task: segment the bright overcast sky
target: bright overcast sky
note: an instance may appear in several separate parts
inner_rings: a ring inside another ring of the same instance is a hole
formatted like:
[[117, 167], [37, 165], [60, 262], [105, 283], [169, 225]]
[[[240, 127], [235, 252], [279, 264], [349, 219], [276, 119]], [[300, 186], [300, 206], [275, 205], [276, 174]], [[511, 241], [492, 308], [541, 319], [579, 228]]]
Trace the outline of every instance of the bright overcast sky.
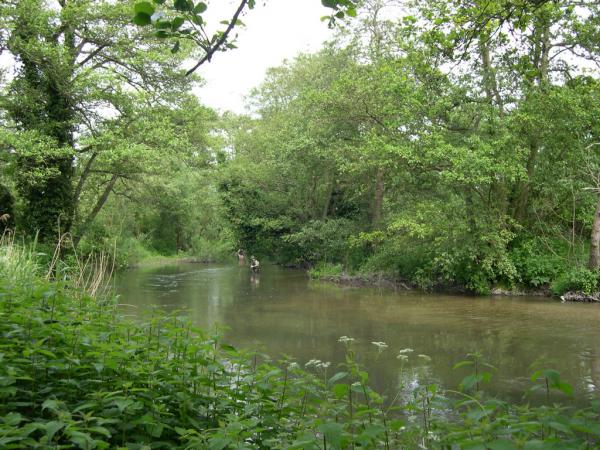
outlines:
[[[208, 106], [224, 111], [229, 110], [238, 113], [245, 112], [243, 96], [262, 81], [268, 68], [282, 64], [283, 59], [291, 59], [300, 52], [314, 51], [319, 49], [322, 42], [332, 36], [332, 31], [328, 29], [327, 24], [320, 21], [320, 17], [328, 14], [331, 10], [322, 6], [320, 0], [266, 0], [257, 0], [255, 9], [251, 10], [242, 20], [246, 26], [238, 29], [238, 48], [224, 53], [217, 53], [210, 63], [205, 63], [197, 72], [206, 82], [205, 86], [195, 91], [201, 101]], [[209, 4], [210, 17], [216, 14], [218, 18], [217, 22], [231, 16], [237, 3], [226, 0], [216, 0]]]

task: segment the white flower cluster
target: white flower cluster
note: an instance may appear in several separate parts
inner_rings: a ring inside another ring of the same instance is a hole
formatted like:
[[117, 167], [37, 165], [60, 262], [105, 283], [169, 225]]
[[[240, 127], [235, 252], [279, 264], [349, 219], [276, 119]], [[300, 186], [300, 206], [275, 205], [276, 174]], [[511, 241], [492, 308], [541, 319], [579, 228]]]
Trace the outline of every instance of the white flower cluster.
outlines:
[[330, 362], [324, 362], [320, 360], [316, 359], [311, 359], [305, 364], [305, 368], [314, 367], [317, 369], [325, 369], [329, 367], [330, 366]]
[[388, 348], [388, 344], [387, 344], [384, 342], [371, 342], [372, 344], [376, 346], [379, 350], [380, 351], [385, 350], [383, 349]]
[[403, 362], [408, 361], [409, 357], [408, 358], [408, 354], [414, 352], [414, 350], [410, 348], [407, 348], [400, 350], [396, 358], [401, 361]]
[[355, 339], [347, 336], [341, 336], [338, 340], [338, 342], [346, 344], [348, 344], [352, 343]]

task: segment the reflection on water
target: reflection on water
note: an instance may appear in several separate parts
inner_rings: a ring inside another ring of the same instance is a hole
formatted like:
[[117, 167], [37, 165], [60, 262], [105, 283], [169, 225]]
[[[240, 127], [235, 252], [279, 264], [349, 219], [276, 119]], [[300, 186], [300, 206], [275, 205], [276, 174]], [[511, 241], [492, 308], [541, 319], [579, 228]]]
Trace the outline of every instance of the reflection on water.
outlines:
[[[404, 385], [420, 382], [439, 382], [454, 389], [466, 373], [465, 369], [453, 371], [451, 366], [471, 352], [481, 352], [486, 361], [501, 369], [488, 389], [500, 397], [515, 399], [530, 385], [529, 376], [536, 369], [554, 368], [560, 371], [564, 379], [574, 384], [577, 398], [597, 397], [600, 386], [600, 306], [585, 304], [564, 304], [550, 299], [532, 298], [485, 298], [386, 291], [360, 288], [344, 288], [308, 280], [304, 272], [265, 266], [260, 275], [252, 276], [247, 267], [182, 265], [129, 271], [118, 277], [117, 286], [122, 302], [137, 307], [123, 306], [125, 314], [137, 314], [146, 307], [157, 306], [187, 310], [195, 324], [209, 330], [218, 324], [227, 327], [224, 340], [237, 346], [262, 349], [275, 358], [291, 354], [302, 364], [314, 358], [336, 364], [343, 360], [344, 346], [338, 342], [340, 336], [351, 336], [356, 339], [354, 346], [363, 363], [368, 367], [373, 384], [383, 392], [393, 392], [402, 379]], [[404, 364], [396, 358], [399, 349], [411, 348], [410, 361]], [[390, 346], [378, 357], [373, 341], [383, 341]], [[418, 358], [419, 354], [428, 355], [432, 359]]]

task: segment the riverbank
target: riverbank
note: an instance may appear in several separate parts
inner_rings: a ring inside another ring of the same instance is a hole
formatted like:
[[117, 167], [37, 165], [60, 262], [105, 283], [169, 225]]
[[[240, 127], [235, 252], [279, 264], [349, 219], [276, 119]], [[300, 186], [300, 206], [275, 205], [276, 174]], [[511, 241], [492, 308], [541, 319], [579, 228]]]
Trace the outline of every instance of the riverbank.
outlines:
[[[382, 274], [364, 274], [350, 275], [346, 273], [332, 274], [314, 274], [309, 271], [309, 275], [314, 279], [319, 281], [331, 283], [343, 286], [362, 287], [373, 287], [401, 291], [421, 290], [420, 288], [404, 280], [398, 280]], [[586, 293], [579, 291], [568, 291], [562, 295], [555, 295], [548, 287], [539, 289], [510, 289], [498, 287], [493, 287], [488, 294], [492, 296], [509, 297], [517, 297], [522, 296], [558, 298], [565, 302], [600, 303], [600, 292]], [[460, 294], [470, 294], [465, 288], [457, 287], [440, 287], [433, 290], [434, 292]]]
[[[364, 353], [398, 352], [398, 370], [416, 373], [425, 355], [411, 355], [412, 349], [393, 350], [383, 341], [355, 347], [353, 337], [341, 336], [336, 344], [346, 350], [345, 362], [335, 369], [327, 362], [313, 359], [302, 367], [290, 358], [275, 363], [263, 354], [233, 348], [218, 335], [195, 327], [181, 312], [169, 316], [156, 309], [132, 322], [119, 315], [116, 300], [109, 292], [101, 297], [74, 286], [71, 274], [59, 281], [48, 281], [38, 275], [46, 271], [35, 263], [35, 254], [0, 248], [0, 257], [6, 264], [0, 267], [0, 400], [0, 448], [64, 447], [69, 448], [281, 448], [306, 449], [478, 447], [483, 448], [535, 448], [536, 443], [591, 449], [600, 444], [600, 416], [598, 408], [574, 409], [569, 400], [573, 388], [551, 369], [533, 375], [540, 388], [561, 393], [561, 406], [555, 406], [556, 396], [543, 407], [515, 404], [487, 397], [482, 387], [493, 374], [469, 369], [479, 363], [471, 357], [459, 364], [466, 375], [457, 394], [424, 378], [415, 385], [402, 383], [385, 398], [371, 388], [369, 375], [357, 361], [357, 349]], [[465, 396], [477, 401], [464, 403]]]

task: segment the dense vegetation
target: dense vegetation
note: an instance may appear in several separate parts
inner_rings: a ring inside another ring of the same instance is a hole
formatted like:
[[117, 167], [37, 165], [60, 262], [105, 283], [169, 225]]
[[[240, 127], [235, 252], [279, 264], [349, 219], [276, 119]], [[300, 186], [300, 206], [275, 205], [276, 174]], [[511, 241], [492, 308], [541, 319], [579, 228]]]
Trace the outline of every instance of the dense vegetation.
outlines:
[[[0, 448], [330, 448], [597, 448], [600, 444], [599, 403], [580, 410], [551, 404], [572, 394], [572, 387], [551, 368], [532, 375], [533, 390], [541, 390], [541, 406], [513, 405], [487, 396], [483, 387], [495, 370], [474, 354], [455, 366], [467, 374], [457, 392], [418, 377], [418, 357], [397, 348], [399, 370], [415, 370], [417, 386], [400, 386], [395, 398], [383, 398], [373, 391], [347, 336], [339, 339], [346, 348], [346, 363], [337, 369], [315, 359], [302, 368], [292, 360], [272, 362], [264, 355], [238, 350], [196, 328], [184, 316], [153, 311], [136, 324], [124, 321], [103, 281], [113, 264], [123, 267], [153, 255], [191, 255], [204, 260], [229, 259], [237, 247], [283, 264], [311, 267], [316, 276], [337, 276], [343, 273], [379, 274], [426, 288], [459, 288], [483, 294], [495, 286], [591, 292], [600, 291], [600, 86], [597, 74], [600, 46], [600, 4], [593, 0], [437, 1], [323, 0], [333, 11], [328, 24], [338, 26], [336, 38], [315, 54], [301, 55], [272, 70], [251, 96], [252, 115], [217, 114], [192, 94], [196, 69], [220, 51], [235, 49], [231, 32], [256, 1], [242, 0], [220, 30], [205, 32], [205, 2], [110, 0], [8, 0], [0, 3], [0, 55], [11, 63], [0, 75], [0, 262]], [[374, 352], [391, 351], [384, 342], [374, 342]]]
[[[597, 72], [586, 69], [589, 61], [598, 61], [597, 4], [585, 3], [580, 8], [568, 1], [527, 4], [507, 18], [494, 15], [499, 11], [486, 11], [469, 2], [419, 2], [405, 7], [402, 19], [384, 19], [399, 11], [392, 4], [375, 0], [364, 3], [364, 10], [334, 42], [315, 55], [302, 55], [272, 71], [251, 98], [258, 116], [240, 123], [235, 138], [235, 157], [224, 170], [220, 187], [230, 220], [244, 245], [282, 261], [302, 264], [329, 263], [335, 273], [339, 264], [347, 271], [382, 272], [424, 287], [464, 287], [475, 292], [486, 292], [494, 285], [538, 288], [551, 285], [557, 294], [569, 289], [594, 290], [598, 287], [599, 166], [600, 96]], [[491, 10], [505, 2], [484, 2]], [[481, 27], [471, 22], [486, 17]]]
[[[294, 360], [271, 361], [262, 354], [239, 351], [221, 341], [218, 335], [208, 335], [193, 326], [184, 315], [149, 312], [144, 320], [132, 323], [119, 317], [113, 297], [89, 295], [91, 283], [78, 283], [74, 272], [58, 271], [66, 275], [63, 282], [52, 282], [42, 279], [35, 254], [5, 241], [0, 250], [0, 447], [8, 449], [34, 448], [129, 449], [169, 448], [212, 449], [288, 448], [293, 449], [394, 448], [547, 449], [596, 448], [600, 443], [600, 406], [597, 402], [584, 410], [551, 405], [556, 393], [571, 395], [572, 389], [554, 369], [533, 374], [533, 389], [541, 389], [548, 398], [541, 406], [512, 405], [486, 395], [483, 387], [496, 370], [473, 355], [455, 366], [467, 374], [458, 391], [445, 390], [427, 380], [427, 374], [420, 375], [419, 364], [427, 355], [411, 355], [412, 349], [398, 349], [398, 371], [413, 371], [419, 385], [399, 386], [395, 398], [383, 398], [369, 387], [369, 376], [357, 362], [351, 337], [342, 336], [338, 345], [346, 347], [346, 362], [339, 367], [329, 367], [329, 363], [311, 359], [303, 369]], [[374, 342], [373, 352], [393, 351], [383, 342]]]
[[[153, 254], [191, 254], [206, 260], [228, 258], [237, 247], [281, 263], [321, 268], [314, 273], [378, 273], [426, 288], [459, 288], [484, 294], [493, 286], [590, 291], [597, 290], [600, 243], [600, 88], [595, 68], [599, 61], [598, 4], [591, 1], [527, 2], [383, 2], [378, 0], [323, 2], [334, 9], [329, 22], [339, 24], [336, 39], [314, 55], [301, 55], [270, 72], [250, 98], [251, 116], [217, 115], [188, 92], [199, 80], [182, 68], [189, 57], [205, 63], [217, 51], [236, 47], [228, 36], [252, 1], [243, 1], [223, 31], [211, 36], [198, 32], [206, 6], [203, 2], [60, 2], [56, 8], [41, 0], [6, 2], [0, 8], [0, 48], [16, 62], [2, 79], [0, 213], [4, 224], [51, 247], [61, 234], [68, 250], [86, 254], [99, 250], [115, 254], [118, 265], [127, 265]], [[357, 16], [345, 25], [339, 21], [346, 16]]]

